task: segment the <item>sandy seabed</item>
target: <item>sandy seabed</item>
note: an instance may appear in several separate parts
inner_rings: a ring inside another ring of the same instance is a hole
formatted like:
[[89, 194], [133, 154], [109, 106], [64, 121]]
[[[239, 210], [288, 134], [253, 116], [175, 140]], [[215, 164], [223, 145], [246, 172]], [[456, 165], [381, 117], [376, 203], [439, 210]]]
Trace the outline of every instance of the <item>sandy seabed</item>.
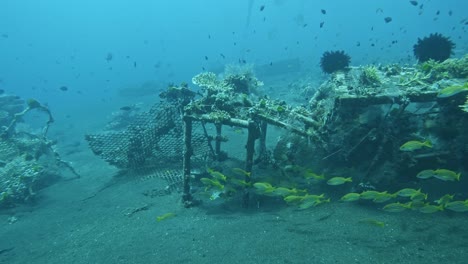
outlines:
[[[78, 160], [74, 165], [82, 175], [81, 179], [60, 182], [41, 191], [34, 205], [27, 205], [0, 211], [0, 263], [198, 263], [431, 263], [467, 263], [468, 255], [468, 214], [444, 212], [432, 214], [423, 214], [415, 212], [390, 213], [358, 204], [341, 203], [336, 201], [305, 210], [298, 210], [279, 201], [275, 203], [260, 200], [258, 205], [248, 209], [241, 208], [236, 201], [228, 203], [205, 201], [200, 206], [187, 209], [182, 207], [179, 193], [152, 197], [144, 194], [154, 189], [163, 188], [166, 183], [159, 179], [136, 180], [115, 179], [115, 170], [89, 152], [73, 159]], [[166, 213], [175, 213], [174, 217], [158, 222], [155, 218]], [[365, 218], [385, 222], [384, 228], [366, 222]]]

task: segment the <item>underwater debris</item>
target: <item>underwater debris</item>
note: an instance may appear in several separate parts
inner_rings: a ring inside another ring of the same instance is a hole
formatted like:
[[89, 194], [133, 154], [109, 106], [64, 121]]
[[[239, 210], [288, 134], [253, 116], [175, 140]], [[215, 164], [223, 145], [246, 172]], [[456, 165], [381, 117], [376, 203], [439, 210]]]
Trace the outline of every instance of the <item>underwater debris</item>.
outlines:
[[351, 57], [341, 50], [342, 51], [328, 51], [324, 52], [322, 56], [320, 61], [320, 65], [322, 69], [325, 73], [333, 73], [337, 71], [341, 71], [346, 70], [346, 69], [349, 65], [351, 60]]
[[[7, 207], [12, 207], [17, 204], [32, 201], [37, 195], [37, 191], [46, 187], [52, 184], [62, 176], [69, 172], [78, 178], [79, 176], [70, 164], [62, 160], [54, 147], [54, 142], [47, 139], [47, 133], [49, 126], [53, 121], [53, 119], [49, 109], [41, 105], [37, 100], [31, 99], [26, 102], [27, 106], [25, 109], [24, 105], [25, 101], [16, 96], [2, 96], [0, 99], [0, 114], [4, 116], [0, 120], [1, 129], [0, 134], [1, 138], [0, 143], [0, 208]], [[24, 117], [32, 110], [41, 112], [45, 112], [48, 119], [44, 128], [38, 130], [18, 128], [16, 123], [28, 123]], [[64, 167], [70, 171], [64, 171]]]
[[418, 39], [418, 41], [413, 47], [414, 55], [420, 63], [425, 62], [431, 59], [440, 62], [444, 61], [449, 58], [453, 52], [455, 45], [449, 38], [442, 35], [438, 33], [434, 33], [422, 39]]

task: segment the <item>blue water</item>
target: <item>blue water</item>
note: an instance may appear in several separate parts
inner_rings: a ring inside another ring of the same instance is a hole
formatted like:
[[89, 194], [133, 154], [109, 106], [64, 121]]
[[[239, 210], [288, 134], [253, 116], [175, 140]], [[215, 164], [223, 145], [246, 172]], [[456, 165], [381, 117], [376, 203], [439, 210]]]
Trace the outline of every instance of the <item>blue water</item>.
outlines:
[[[412, 5], [407, 1], [308, 1], [304, 0], [290, 1], [279, 0], [223, 1], [212, 0], [190, 1], [125, 1], [119, 0], [85, 1], [61, 1], [57, 0], [25, 1], [4, 0], [0, 5], [0, 88], [24, 97], [33, 97], [49, 105], [55, 112], [64, 113], [82, 110], [83, 106], [96, 108], [115, 107], [117, 100], [115, 91], [123, 86], [141, 83], [150, 80], [163, 84], [189, 82], [193, 76], [204, 69], [209, 70], [221, 69], [226, 63], [236, 63], [241, 59], [253, 64], [267, 64], [273, 61], [291, 58], [300, 58], [305, 64], [310, 63], [312, 72], [319, 73], [318, 61], [323, 51], [341, 49], [352, 55], [352, 65], [390, 62], [413, 63], [412, 46], [419, 38], [434, 32], [439, 32], [451, 38], [457, 45], [454, 56], [466, 53], [467, 41], [466, 26], [459, 22], [467, 17], [463, 10], [468, 10], [468, 2], [461, 0], [434, 1], [418, 1], [424, 9]], [[390, 23], [383, 22], [387, 15], [393, 19]], [[63, 92], [58, 89], [62, 86], [68, 87], [69, 91]], [[112, 53], [112, 61], [105, 60], [108, 53]], [[321, 9], [327, 10], [325, 15], [321, 13]], [[395, 39], [398, 43], [391, 45]]]
[[[299, 76], [319, 85], [330, 76], [322, 72], [319, 62], [324, 51], [343, 50], [351, 57], [351, 66], [395, 63], [412, 66], [417, 62], [413, 54], [413, 46], [418, 39], [437, 32], [451, 39], [456, 45], [452, 57], [459, 58], [468, 53], [468, 0], [418, 0], [416, 6], [405, 0], [135, 0], [0, 0], [0, 89], [23, 98], [34, 98], [49, 107], [55, 119], [47, 136], [57, 141], [58, 153], [80, 173], [81, 178], [61, 182], [37, 191], [37, 200], [0, 211], [0, 263], [340, 263], [465, 263], [468, 239], [465, 214], [450, 212], [431, 214], [408, 212], [393, 214], [381, 211], [381, 206], [364, 206], [337, 202], [341, 189], [334, 194], [327, 185], [334, 202], [309, 210], [299, 211], [280, 200], [261, 197], [246, 211], [238, 204], [207, 201], [198, 208], [185, 209], [181, 205], [180, 193], [151, 197], [151, 193], [164, 184], [151, 179], [146, 182], [129, 183], [115, 176], [116, 170], [92, 153], [83, 135], [98, 133], [110, 118], [111, 113], [121, 107], [143, 102], [150, 106], [158, 100], [158, 91], [146, 96], [121, 96], [122, 88], [137, 87], [146, 82], [152, 82], [162, 89], [171, 83], [191, 82], [193, 76], [204, 71], [222, 72], [224, 66], [241, 62], [261, 66], [298, 58], [302, 65]], [[461, 135], [449, 134], [436, 149], [455, 153], [446, 160], [436, 160], [440, 164], [467, 167], [457, 162], [463, 159], [465, 113], [459, 112], [446, 123], [433, 119], [431, 124], [452, 124]], [[455, 194], [457, 199], [466, 199], [466, 183], [464, 171], [462, 181], [431, 185], [428, 191]], [[297, 80], [289, 76], [281, 84], [265, 82], [266, 92], [274, 99], [282, 92], [269, 87], [286, 87]], [[421, 181], [410, 179], [397, 188], [420, 186]], [[46, 120], [39, 119], [34, 113], [26, 123], [36, 121], [41, 129]], [[281, 140], [279, 132], [269, 128], [274, 144]], [[174, 212], [173, 218], [158, 222], [155, 217]], [[223, 132], [240, 138], [246, 136], [226, 128]], [[233, 143], [244, 154], [244, 140]], [[432, 126], [427, 135], [445, 133]], [[362, 149], [371, 149], [377, 144], [369, 141]], [[375, 220], [383, 221], [385, 227], [376, 227]], [[371, 133], [354, 141], [361, 144]], [[373, 153], [356, 153], [372, 159]], [[389, 139], [395, 133], [389, 125]], [[404, 139], [391, 138], [393, 143]]]

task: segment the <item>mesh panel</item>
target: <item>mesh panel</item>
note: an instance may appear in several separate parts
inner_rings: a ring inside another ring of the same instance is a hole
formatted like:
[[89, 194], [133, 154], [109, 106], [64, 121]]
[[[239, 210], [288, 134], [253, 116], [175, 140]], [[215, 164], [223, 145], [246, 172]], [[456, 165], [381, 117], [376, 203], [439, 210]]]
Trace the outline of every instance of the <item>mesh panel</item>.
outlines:
[[[171, 188], [182, 183], [182, 162], [184, 146], [183, 129], [183, 122], [178, 107], [177, 107], [164, 102], [155, 104], [149, 111], [139, 114], [135, 119], [135, 121], [122, 131], [109, 131], [97, 134], [87, 135], [86, 138], [93, 152], [109, 163], [133, 176], [154, 177], [165, 179]], [[208, 141], [203, 132], [202, 124], [198, 122], [193, 126], [192, 143], [194, 154], [192, 158], [193, 168], [200, 168], [209, 153]]]

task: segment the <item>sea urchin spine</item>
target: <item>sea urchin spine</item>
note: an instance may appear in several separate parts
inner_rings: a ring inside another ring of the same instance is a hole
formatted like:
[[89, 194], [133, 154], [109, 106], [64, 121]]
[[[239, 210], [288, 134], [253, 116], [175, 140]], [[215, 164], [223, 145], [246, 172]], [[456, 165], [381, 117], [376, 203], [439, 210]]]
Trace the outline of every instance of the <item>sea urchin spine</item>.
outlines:
[[440, 62], [444, 61], [450, 57], [453, 52], [455, 45], [449, 38], [442, 35], [438, 33], [435, 33], [421, 39], [418, 38], [418, 42], [413, 46], [413, 51], [415, 56], [420, 63], [425, 62], [432, 59], [433, 60]]
[[320, 65], [323, 71], [327, 73], [332, 73], [337, 71], [344, 70], [348, 67], [351, 59], [349, 55], [348, 55], [343, 51], [326, 51], [322, 56], [320, 61]]

